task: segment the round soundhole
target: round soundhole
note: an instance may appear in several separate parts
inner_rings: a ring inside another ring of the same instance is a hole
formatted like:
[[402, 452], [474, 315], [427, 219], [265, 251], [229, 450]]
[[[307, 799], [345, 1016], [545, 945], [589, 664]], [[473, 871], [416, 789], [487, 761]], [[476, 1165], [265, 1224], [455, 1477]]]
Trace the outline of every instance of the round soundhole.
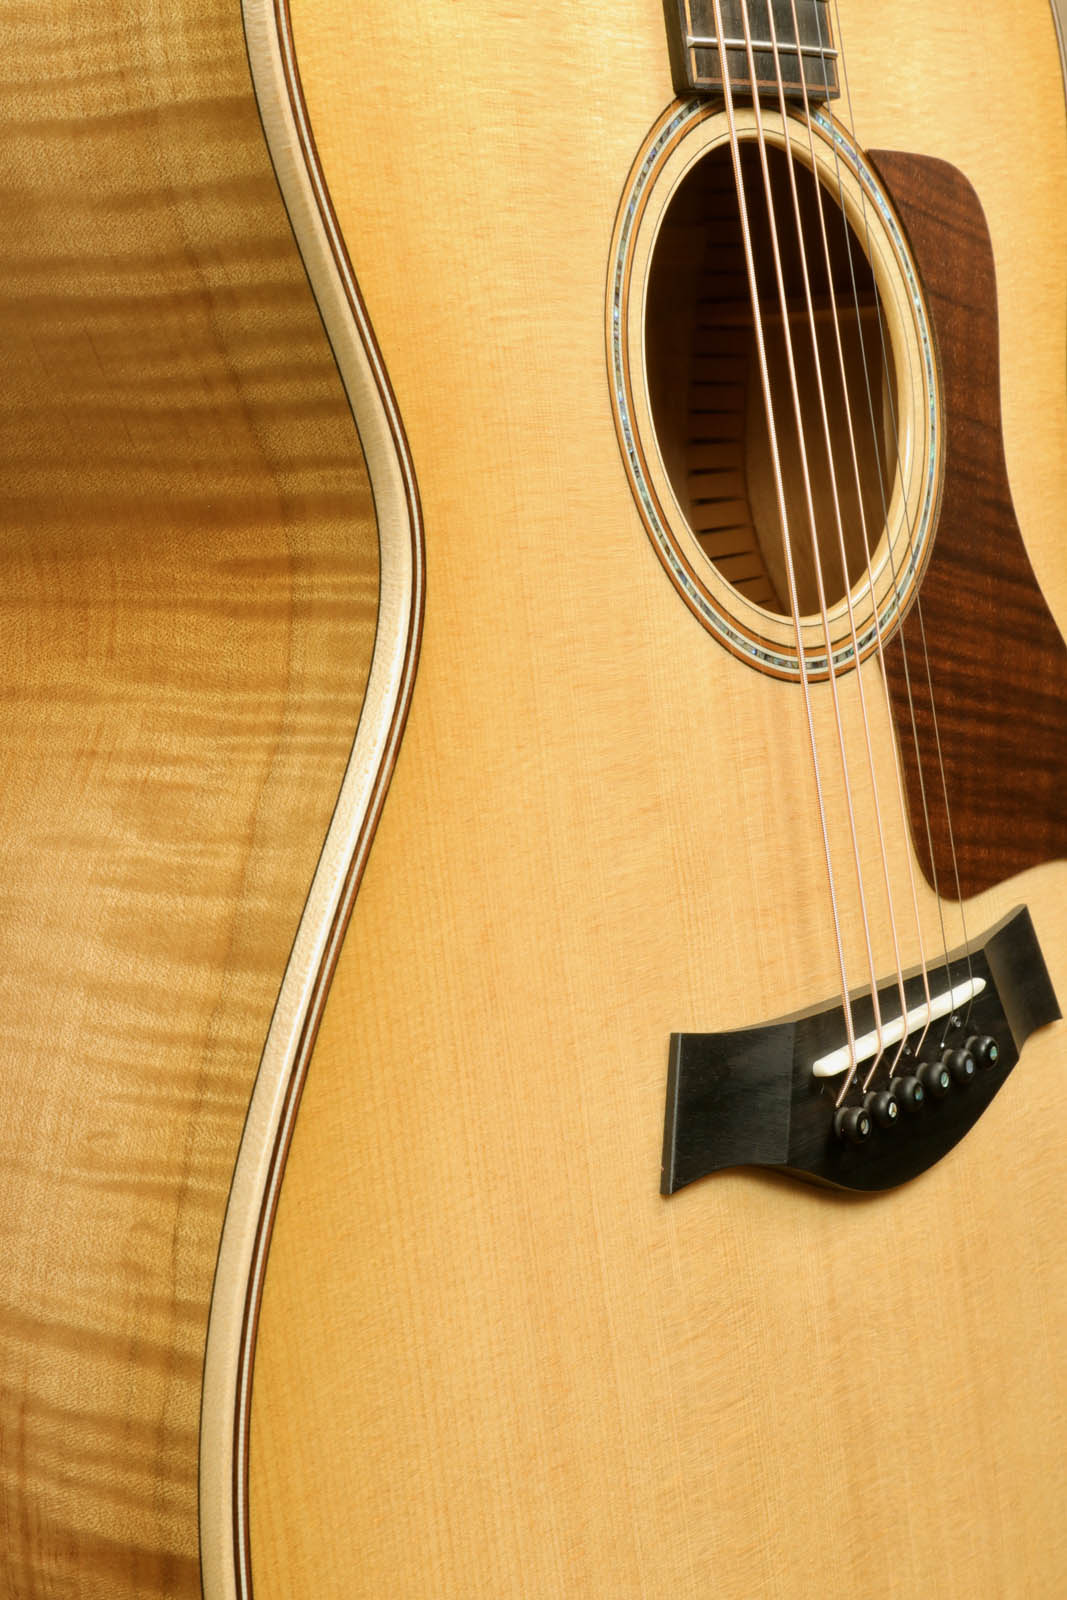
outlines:
[[756, 277], [756, 305], [751, 293], [728, 126], [723, 111], [693, 104], [662, 119], [636, 167], [618, 219], [608, 331], [617, 424], [637, 504], [667, 571], [690, 607], [734, 653], [779, 676], [798, 676], [800, 647], [813, 675], [848, 669], [892, 633], [916, 589], [929, 548], [940, 475], [940, 403], [933, 346], [918, 278], [888, 197], [841, 129], [819, 111], [811, 134], [802, 119], [763, 114], [769, 200], [752, 108], [738, 112], [742, 188]]
[[[800, 614], [817, 613], [821, 595], [831, 607], [860, 581], [883, 536], [896, 468], [892, 358], [871, 264], [834, 197], [824, 189], [821, 218], [815, 177], [795, 154], [792, 163], [798, 203], [794, 203], [786, 152], [772, 145], [767, 151], [771, 198], [769, 206], [757, 146], [751, 138], [740, 146], [743, 182], [758, 288], [758, 313], [769, 383], [763, 383], [730, 149], [720, 146], [696, 163], [668, 203], [651, 257], [645, 325], [649, 396], [657, 443], [678, 503], [700, 547], [729, 583], [750, 600], [776, 613], [791, 615], [787, 539]], [[778, 288], [770, 217], [774, 218], [785, 295]], [[781, 468], [782, 516], [772, 438]]]

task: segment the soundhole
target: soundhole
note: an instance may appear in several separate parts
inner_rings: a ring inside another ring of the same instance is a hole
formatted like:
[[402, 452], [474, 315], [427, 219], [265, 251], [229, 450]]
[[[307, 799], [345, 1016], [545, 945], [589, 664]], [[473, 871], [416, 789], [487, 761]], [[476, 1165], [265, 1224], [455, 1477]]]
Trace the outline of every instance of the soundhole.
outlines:
[[[819, 612], [817, 564], [829, 608], [860, 580], [883, 538], [896, 468], [893, 419], [893, 360], [874, 277], [862, 243], [826, 183], [823, 188], [824, 245], [816, 180], [796, 152], [793, 159], [801, 224], [798, 229], [785, 151], [769, 146], [770, 187], [785, 288], [785, 316], [777, 284], [769, 214], [757, 145], [750, 137], [740, 147], [772, 401], [772, 410], [800, 614]], [[649, 405], [662, 461], [688, 526], [708, 558], [744, 599], [773, 613], [790, 614], [788, 570], [730, 148], [722, 144], [698, 159], [667, 204], [651, 258], [646, 307], [645, 350]], [[795, 370], [800, 422], [790, 379], [789, 346]]]

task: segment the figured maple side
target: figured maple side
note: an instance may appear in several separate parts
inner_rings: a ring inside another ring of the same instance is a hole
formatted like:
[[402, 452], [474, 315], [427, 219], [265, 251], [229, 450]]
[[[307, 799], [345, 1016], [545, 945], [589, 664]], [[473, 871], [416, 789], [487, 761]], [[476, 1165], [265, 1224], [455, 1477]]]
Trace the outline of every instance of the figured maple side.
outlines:
[[0, 126], [4, 173], [0, 265], [0, 503], [0, 1087], [0, 1594], [19, 1600], [194, 1600], [201, 1593], [197, 1516], [198, 1427], [208, 1307], [224, 1208], [252, 1082], [359, 715], [376, 625], [376, 529], [358, 440], [278, 194], [252, 94], [238, 9], [230, 0], [178, 0], [172, 4], [17, 0], [5, 8]]
[[[671, 94], [659, 0], [555, 9], [550, 24], [488, 3], [424, 5], [414, 32], [402, 7], [294, 4], [298, 55], [323, 167], [407, 425], [426, 515], [428, 578], [425, 642], [408, 732], [329, 1000], [288, 1160], [262, 1306], [251, 1423], [251, 1547], [255, 1597], [722, 1597], [1059, 1595], [1067, 1565], [1063, 1441], [1067, 1415], [1067, 1188], [1061, 1115], [1065, 1026], [1034, 1036], [1006, 1088], [953, 1156], [902, 1190], [869, 1200], [839, 1197], [759, 1174], [727, 1172], [665, 1201], [658, 1188], [668, 1034], [742, 1026], [833, 996], [836, 981], [804, 728], [795, 690], [733, 662], [686, 612], [651, 550], [627, 486], [610, 415], [602, 336], [609, 241], [626, 173]], [[1063, 91], [1051, 15], [1038, 0], [999, 16], [971, 5], [841, 0], [859, 142], [951, 161], [973, 182], [989, 224], [997, 272], [1005, 452], [1016, 512], [1037, 577], [1061, 630], [1067, 622], [1065, 319], [1067, 187]], [[1053, 862], [969, 902], [968, 926], [984, 930], [1017, 901], [1029, 904], [1055, 984], [1067, 993], [1067, 868]], [[892, 735], [873, 660], [865, 668], [884, 792]], [[829, 763], [825, 794], [833, 837], [845, 828], [841, 777]], [[938, 907], [919, 883], [924, 940], [940, 948]], [[910, 847], [903, 821], [887, 842], [898, 885]], [[872, 853], [870, 794], [855, 782], [864, 854]], [[813, 692], [820, 744], [832, 738], [827, 686]], [[841, 912], [851, 963], [861, 939], [853, 900]], [[842, 683], [845, 719], [856, 741], [855, 678]], [[960, 942], [959, 912], [946, 908], [948, 944]], [[881, 923], [875, 961], [892, 966]]]

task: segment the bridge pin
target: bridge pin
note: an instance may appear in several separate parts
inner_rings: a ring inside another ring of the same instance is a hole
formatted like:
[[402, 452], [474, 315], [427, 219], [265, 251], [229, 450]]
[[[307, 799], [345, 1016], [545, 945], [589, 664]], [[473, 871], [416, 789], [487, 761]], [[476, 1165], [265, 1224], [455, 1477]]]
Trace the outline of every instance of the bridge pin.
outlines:
[[988, 1036], [973, 1036], [967, 1039], [965, 1048], [971, 1054], [979, 1068], [985, 1068], [998, 1065], [1000, 1057], [999, 1046], [995, 1038]]
[[974, 1055], [968, 1049], [950, 1048], [945, 1050], [942, 1056], [942, 1065], [948, 1069], [954, 1081], [962, 1086], [969, 1084], [975, 1076], [976, 1066]]
[[865, 1105], [878, 1127], [891, 1128], [898, 1124], [900, 1116], [900, 1105], [891, 1087], [889, 1089], [873, 1090], [869, 1091], [865, 1098]]
[[846, 1142], [858, 1145], [867, 1141], [872, 1133], [872, 1117], [865, 1107], [839, 1107], [834, 1116], [834, 1129], [836, 1136]]
[[928, 1095], [939, 1100], [947, 1095], [952, 1085], [952, 1074], [948, 1066], [942, 1061], [924, 1062], [919, 1068], [918, 1077]]
[[922, 1083], [916, 1075], [902, 1075], [891, 1080], [889, 1090], [905, 1113], [913, 1113], [919, 1111], [925, 1103], [926, 1093]]

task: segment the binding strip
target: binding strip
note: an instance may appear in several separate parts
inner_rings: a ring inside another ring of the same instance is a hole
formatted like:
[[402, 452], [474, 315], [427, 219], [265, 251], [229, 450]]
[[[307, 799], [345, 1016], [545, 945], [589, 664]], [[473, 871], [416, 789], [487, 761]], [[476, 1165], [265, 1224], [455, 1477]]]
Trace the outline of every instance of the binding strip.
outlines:
[[299, 1100], [337, 957], [394, 766], [412, 692], [421, 634], [424, 576], [423, 534], [417, 487], [399, 413], [330, 203], [304, 106], [293, 48], [287, 0], [243, 0], [244, 22], [253, 82], [269, 150], [297, 242], [354, 416], [371, 483], [380, 541], [380, 582], [377, 632], [364, 704], [338, 801], [296, 936], [259, 1067], [235, 1170], [219, 1252], [208, 1331], [200, 1431], [200, 1528], [202, 1585], [205, 1600], [252, 1600], [252, 1580], [248, 1522], [248, 1434], [256, 1328], [272, 1225]]

